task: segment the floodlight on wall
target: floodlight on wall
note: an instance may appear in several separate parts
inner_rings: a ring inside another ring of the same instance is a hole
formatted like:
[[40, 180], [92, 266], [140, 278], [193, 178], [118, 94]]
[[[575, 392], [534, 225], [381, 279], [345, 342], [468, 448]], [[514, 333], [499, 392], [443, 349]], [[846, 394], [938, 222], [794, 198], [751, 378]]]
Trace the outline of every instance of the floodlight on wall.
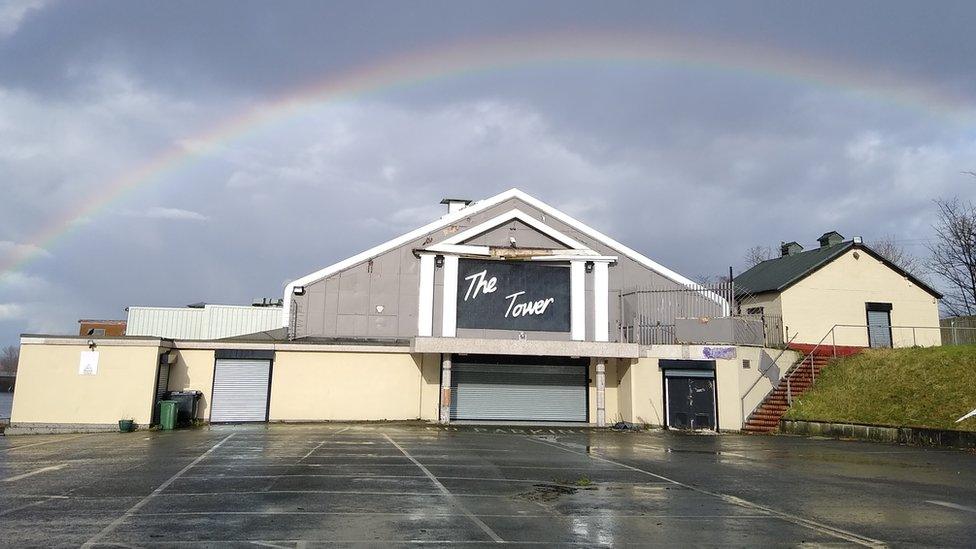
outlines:
[[440, 255], [436, 255], [438, 256], [435, 256], [435, 265], [438, 269], [439, 268], [443, 267], [444, 263], [444, 257]]
[[293, 289], [293, 295], [297, 296], [301, 296], [305, 294], [305, 287], [303, 286], [295, 286]]
[[96, 346], [96, 344], [94, 340], [93, 339], [89, 339], [87, 343], [90, 350], [94, 350]]
[[587, 273], [591, 273], [593, 272], [594, 264], [593, 262], [586, 262], [585, 265], [585, 272]]

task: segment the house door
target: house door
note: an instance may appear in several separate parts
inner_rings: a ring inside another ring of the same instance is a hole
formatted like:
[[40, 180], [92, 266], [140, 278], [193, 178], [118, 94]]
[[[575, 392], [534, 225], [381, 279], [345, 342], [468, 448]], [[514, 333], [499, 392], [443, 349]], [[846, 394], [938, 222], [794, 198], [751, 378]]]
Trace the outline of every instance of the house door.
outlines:
[[867, 303], [867, 325], [869, 346], [873, 348], [888, 348], [892, 347], [892, 342], [891, 321], [890, 312], [892, 308], [891, 304], [885, 303]]
[[712, 430], [716, 429], [716, 396], [714, 372], [695, 370], [669, 370], [665, 373], [668, 428], [676, 429], [699, 430], [703, 429]]

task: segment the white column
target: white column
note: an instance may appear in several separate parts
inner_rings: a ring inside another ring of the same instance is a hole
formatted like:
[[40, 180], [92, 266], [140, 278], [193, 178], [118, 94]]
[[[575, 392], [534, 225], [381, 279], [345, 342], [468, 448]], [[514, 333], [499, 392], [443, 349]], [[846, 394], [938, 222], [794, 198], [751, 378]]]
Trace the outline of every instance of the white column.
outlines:
[[441, 387], [440, 410], [439, 419], [441, 423], [449, 423], [450, 419], [451, 393], [451, 384], [452, 354], [442, 354], [442, 361]]
[[457, 299], [458, 265], [458, 257], [453, 255], [445, 255], [443, 269], [443, 283], [442, 336], [447, 337], [456, 337]]
[[606, 426], [606, 407], [605, 400], [606, 378], [606, 358], [596, 358], [596, 396], [597, 418], [597, 426], [602, 427]]
[[570, 264], [571, 284], [570, 288], [571, 294], [570, 298], [571, 316], [571, 340], [581, 341], [585, 340], [585, 321], [586, 317], [585, 302], [585, 261], [581, 260], [573, 260]]
[[604, 261], [594, 262], [593, 292], [594, 300], [594, 341], [609, 341], [609, 263]]
[[419, 286], [419, 299], [417, 319], [419, 336], [432, 336], [433, 319], [434, 280], [435, 258], [435, 254], [420, 254], [420, 261]]

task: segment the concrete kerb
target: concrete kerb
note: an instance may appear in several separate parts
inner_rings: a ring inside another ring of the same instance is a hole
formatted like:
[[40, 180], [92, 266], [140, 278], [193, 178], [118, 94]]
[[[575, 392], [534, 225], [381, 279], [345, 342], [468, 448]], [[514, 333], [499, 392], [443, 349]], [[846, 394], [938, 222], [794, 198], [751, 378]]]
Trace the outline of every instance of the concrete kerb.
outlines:
[[879, 425], [793, 420], [783, 419], [780, 423], [780, 433], [807, 436], [821, 436], [840, 439], [850, 439], [877, 442], [909, 444], [907, 445], [955, 448], [976, 448], [976, 432], [909, 427], [895, 427]]

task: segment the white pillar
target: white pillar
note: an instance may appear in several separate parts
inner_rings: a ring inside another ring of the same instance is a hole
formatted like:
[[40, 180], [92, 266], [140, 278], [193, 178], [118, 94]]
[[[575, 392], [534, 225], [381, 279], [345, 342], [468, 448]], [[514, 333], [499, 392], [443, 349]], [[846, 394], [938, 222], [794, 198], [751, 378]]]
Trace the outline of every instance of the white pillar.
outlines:
[[585, 321], [586, 317], [585, 302], [585, 260], [573, 260], [570, 264], [571, 284], [570, 288], [571, 294], [570, 298], [571, 318], [571, 339], [577, 341], [581, 341], [585, 340]]
[[604, 261], [594, 262], [593, 292], [594, 300], [594, 341], [609, 341], [609, 263]]
[[443, 269], [443, 292], [442, 315], [442, 336], [447, 337], [456, 337], [457, 301], [458, 267], [458, 257], [453, 255], [445, 255]]
[[451, 393], [451, 380], [452, 358], [452, 354], [442, 354], [441, 388], [440, 407], [439, 419], [441, 423], [449, 423], [450, 419]]
[[596, 358], [596, 392], [597, 422], [597, 427], [602, 427], [606, 426], [606, 405], [605, 401], [606, 379], [606, 358]]
[[417, 320], [418, 324], [418, 336], [432, 336], [433, 324], [434, 275], [435, 263], [435, 254], [420, 254], [420, 261], [419, 286], [419, 299]]

